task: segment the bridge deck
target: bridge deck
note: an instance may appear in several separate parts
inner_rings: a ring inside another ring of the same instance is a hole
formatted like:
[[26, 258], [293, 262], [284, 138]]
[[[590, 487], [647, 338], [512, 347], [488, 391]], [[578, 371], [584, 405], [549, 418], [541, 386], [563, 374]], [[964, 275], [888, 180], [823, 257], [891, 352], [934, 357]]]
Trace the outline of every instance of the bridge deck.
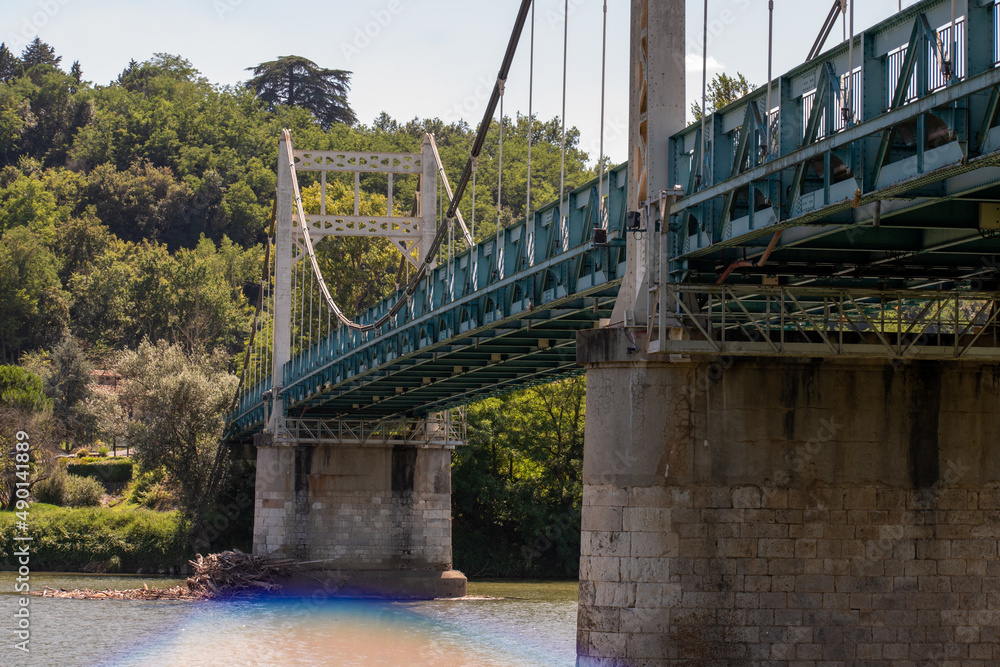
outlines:
[[995, 2], [958, 2], [955, 57], [951, 57], [951, 0], [924, 0], [855, 37], [851, 77], [851, 53], [846, 42], [778, 78], [772, 88], [772, 108], [768, 111], [766, 86], [712, 115], [707, 122], [704, 166], [701, 170], [701, 125], [692, 125], [672, 139], [672, 156], [686, 194], [671, 210], [670, 250], [672, 282], [715, 283], [734, 267], [727, 284], [760, 284], [762, 276], [776, 276], [782, 285], [904, 289], [943, 285], [958, 288], [984, 276], [996, 287], [995, 256], [1000, 249], [1000, 131], [997, 125], [1000, 17]]
[[[410, 301], [384, 328], [365, 334], [342, 328], [312, 348], [300, 352], [286, 367], [283, 395], [288, 403], [287, 414], [302, 418], [381, 419], [424, 416], [490, 393], [501, 392], [577, 372], [575, 338], [577, 330], [596, 327], [601, 319], [609, 318], [624, 270], [624, 234], [627, 169], [623, 164], [606, 174], [604, 183], [610, 244], [595, 247], [591, 238], [593, 227], [599, 226], [596, 179], [568, 194], [565, 219], [561, 222], [558, 203], [551, 203], [502, 231], [499, 245], [492, 238], [438, 266], [423, 281]], [[265, 417], [264, 393], [272, 388], [267, 378], [242, 395], [227, 437], [235, 441], [246, 440], [262, 427]], [[360, 324], [372, 323], [389, 310], [399, 295], [394, 293], [358, 317]]]

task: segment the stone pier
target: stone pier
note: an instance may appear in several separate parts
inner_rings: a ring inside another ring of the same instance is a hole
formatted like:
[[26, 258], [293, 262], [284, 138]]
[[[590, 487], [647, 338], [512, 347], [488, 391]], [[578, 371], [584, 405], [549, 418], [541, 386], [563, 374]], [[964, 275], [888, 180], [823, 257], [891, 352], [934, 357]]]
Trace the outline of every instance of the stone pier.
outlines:
[[1000, 659], [1000, 390], [1000, 364], [727, 357], [672, 361], [643, 357], [642, 333], [619, 329], [584, 332], [578, 340], [578, 356], [587, 368], [587, 406], [578, 641], [579, 665], [653, 666], [672, 665], [996, 665]]
[[306, 563], [300, 576], [287, 583], [311, 594], [408, 598], [458, 597], [466, 593], [466, 577], [452, 569], [450, 477], [451, 447], [334, 443], [289, 445], [275, 444], [269, 436], [258, 436], [254, 539], [254, 554], [270, 553]]

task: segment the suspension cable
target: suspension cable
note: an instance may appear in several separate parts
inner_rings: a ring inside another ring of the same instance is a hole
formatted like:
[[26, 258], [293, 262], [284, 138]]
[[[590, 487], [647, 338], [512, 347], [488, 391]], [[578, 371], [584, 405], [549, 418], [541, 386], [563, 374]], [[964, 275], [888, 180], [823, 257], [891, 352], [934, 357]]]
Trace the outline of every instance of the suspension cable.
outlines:
[[246, 349], [239, 384], [230, 409], [230, 413], [236, 409], [238, 400], [240, 396], [249, 372], [252, 382], [252, 371], [248, 371], [248, 366], [252, 364], [252, 353], [254, 341], [257, 337], [257, 329], [261, 321], [261, 314], [265, 306], [265, 285], [270, 285], [271, 239], [275, 233], [277, 210], [277, 199], [275, 198], [273, 205], [269, 231], [261, 277], [261, 288], [258, 294], [253, 324], [251, 331], [251, 340]]
[[500, 248], [501, 228], [501, 204], [502, 182], [503, 156], [503, 131], [504, 127], [503, 118], [504, 84], [501, 82], [501, 94], [499, 108], [500, 113], [499, 132], [498, 178], [497, 201], [497, 216], [495, 236], [496, 243], [494, 252], [496, 260], [496, 273], [499, 278], [501, 270]]
[[465, 190], [472, 175], [472, 162], [474, 158], [478, 157], [481, 151], [500, 97], [500, 81], [506, 81], [522, 31], [532, 4], [532, 0], [522, 0], [521, 6], [513, 28], [492, 95], [486, 109], [468, 161], [458, 182], [455, 191], [455, 195], [447, 213], [446, 217], [453, 217], [464, 194]]
[[846, 85], [846, 91], [844, 103], [844, 120], [845, 128], [848, 124], [848, 119], [857, 120], [853, 118], [854, 76], [854, 8], [855, 2], [852, 0], [846, 0], [850, 2], [849, 15], [850, 32], [849, 53], [849, 64]]
[[474, 241], [475, 238], [475, 222], [476, 200], [476, 177], [478, 169], [478, 157], [473, 161], [472, 174], [472, 209], [471, 232]]
[[562, 249], [563, 240], [562, 235], [563, 219], [567, 216], [563, 202], [565, 187], [565, 165], [566, 143], [566, 109], [567, 87], [568, 41], [568, 24], [569, 14], [568, 10], [569, 0], [565, 0], [564, 7], [564, 33], [563, 66], [562, 93], [562, 126], [561, 149], [560, 185], [559, 196], [560, 234], [559, 248]]
[[698, 176], [702, 183], [704, 183], [704, 169], [706, 146], [707, 84], [707, 41], [708, 19], [708, 0], [704, 0], [703, 46], [702, 108], [701, 111], [701, 125], [700, 150]]
[[529, 65], [529, 89], [528, 112], [527, 147], [527, 164], [525, 220], [529, 221], [531, 212], [531, 183], [532, 161], [533, 129], [533, 84], [535, 33], [535, 8], [532, 2], [531, 13], [530, 46]]
[[[369, 332], [379, 329], [391, 320], [413, 296], [419, 283], [426, 275], [431, 262], [447, 236], [446, 224], [439, 226], [430, 247], [404, 291], [389, 310], [373, 323], [363, 326], [349, 319], [334, 301], [320, 271], [308, 225], [303, 224], [299, 226], [306, 255], [316, 276], [321, 294], [331, 311], [343, 325], [357, 332]], [[488, 104], [468, 161], [456, 188], [455, 195], [444, 218], [453, 218], [472, 175], [473, 162], [480, 154], [494, 113], [500, 98], [501, 82], [506, 80], [529, 10], [532, 6], [532, 0], [523, 0], [512, 32], [491, 98]], [[302, 221], [306, 221], [293, 158], [286, 167], [290, 170], [294, 202], [297, 214]], [[291, 141], [290, 131], [283, 130], [283, 140]]]
[[[298, 288], [300, 299], [299, 343], [299, 353], [303, 352], [304, 328], [304, 313], [305, 295], [304, 286], [305, 264], [301, 257], [300, 252], [300, 276], [298, 280]], [[304, 218], [301, 225], [305, 226]]]
[[600, 136], [598, 194], [598, 207], [599, 223], [602, 228], [607, 229], [607, 222], [605, 213], [603, 189], [604, 171], [604, 149], [605, 125], [606, 79], [607, 30], [607, 0], [603, 1], [602, 52], [601, 91]]
[[315, 277], [310, 271], [310, 275], [309, 308], [309, 358], [311, 363], [312, 360], [313, 348], [313, 296]]

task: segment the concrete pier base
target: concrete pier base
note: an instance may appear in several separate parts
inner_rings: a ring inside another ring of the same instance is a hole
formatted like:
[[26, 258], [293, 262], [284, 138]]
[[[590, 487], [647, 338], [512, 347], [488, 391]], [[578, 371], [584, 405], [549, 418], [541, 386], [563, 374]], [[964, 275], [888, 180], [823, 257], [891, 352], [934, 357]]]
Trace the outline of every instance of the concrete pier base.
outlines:
[[389, 446], [346, 444], [281, 445], [262, 438], [258, 440], [254, 540], [254, 553], [294, 558], [303, 564], [294, 578], [284, 583], [296, 593], [405, 598], [459, 597], [465, 594], [465, 575], [452, 570], [450, 475], [451, 448], [427, 446]]
[[583, 333], [577, 351], [588, 372], [578, 651], [578, 665], [913, 665], [936, 664], [991, 665], [1000, 659], [1000, 366], [984, 364], [842, 360], [727, 358], [686, 361], [651, 360], [628, 350], [637, 346], [619, 329]]

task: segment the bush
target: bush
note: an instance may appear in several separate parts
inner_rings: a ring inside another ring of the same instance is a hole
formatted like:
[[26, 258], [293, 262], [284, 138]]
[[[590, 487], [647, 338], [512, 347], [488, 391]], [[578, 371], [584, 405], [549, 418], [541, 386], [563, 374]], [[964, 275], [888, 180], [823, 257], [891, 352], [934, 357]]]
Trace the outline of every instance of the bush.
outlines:
[[128, 501], [151, 509], [164, 510], [176, 506], [177, 502], [176, 495], [166, 478], [166, 471], [162, 467], [157, 469], [141, 472], [130, 486], [127, 495]]
[[127, 459], [115, 459], [110, 461], [97, 458], [93, 459], [87, 458], [77, 463], [67, 464], [67, 473], [83, 477], [90, 477], [102, 483], [109, 491], [122, 486], [130, 481], [133, 476], [133, 463]]
[[38, 482], [31, 488], [36, 502], [63, 506], [65, 498], [65, 485], [66, 475], [62, 474], [58, 474]]
[[[32, 540], [31, 566], [41, 571], [55, 571], [116, 570], [133, 573], [139, 568], [146, 572], [154, 572], [181, 565], [193, 555], [184, 538], [186, 527], [178, 512], [155, 512], [143, 509], [115, 509], [100, 507], [73, 509], [54, 507], [39, 504], [32, 507], [28, 533]], [[15, 512], [0, 512], [0, 568], [11, 569], [18, 567], [17, 557], [10, 555], [23, 544], [14, 538], [23, 534], [15, 528], [17, 520]]]
[[65, 505], [73, 507], [99, 506], [105, 491], [104, 486], [95, 479], [88, 477], [82, 477], [74, 475], [66, 475], [64, 485], [64, 495]]
[[79, 458], [84, 458], [88, 456], [89, 456], [89, 450], [85, 448], [81, 448], [79, 449], [78, 449], [75, 455]]
[[107, 457], [109, 452], [109, 448], [105, 445], [101, 445], [98, 450], [98, 456], [101, 457]]

